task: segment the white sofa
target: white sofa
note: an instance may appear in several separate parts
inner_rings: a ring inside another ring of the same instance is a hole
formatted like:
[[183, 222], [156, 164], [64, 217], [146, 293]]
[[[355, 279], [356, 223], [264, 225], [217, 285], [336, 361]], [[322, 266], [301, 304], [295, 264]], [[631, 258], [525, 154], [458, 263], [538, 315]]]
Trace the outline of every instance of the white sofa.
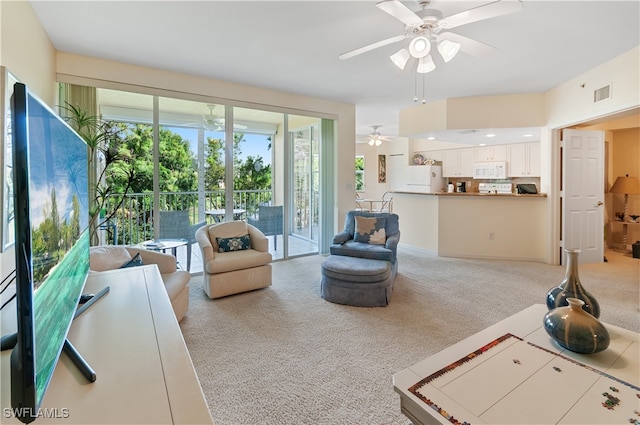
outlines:
[[[272, 284], [271, 255], [268, 249], [268, 239], [259, 229], [242, 221], [232, 221], [203, 226], [196, 231], [196, 237], [202, 253], [203, 269], [203, 285], [205, 293], [212, 299], [266, 287]], [[217, 238], [237, 238], [249, 235], [251, 248], [220, 253]]]
[[189, 282], [191, 277], [189, 272], [177, 269], [177, 265], [176, 258], [171, 255], [149, 250], [127, 246], [120, 246], [107, 245], [103, 246], [95, 246], [90, 248], [90, 268], [91, 272], [102, 272], [119, 268], [134, 258], [139, 252], [143, 265], [156, 264], [159, 270], [161, 275], [175, 314], [178, 321], [181, 321], [188, 309], [189, 299]]

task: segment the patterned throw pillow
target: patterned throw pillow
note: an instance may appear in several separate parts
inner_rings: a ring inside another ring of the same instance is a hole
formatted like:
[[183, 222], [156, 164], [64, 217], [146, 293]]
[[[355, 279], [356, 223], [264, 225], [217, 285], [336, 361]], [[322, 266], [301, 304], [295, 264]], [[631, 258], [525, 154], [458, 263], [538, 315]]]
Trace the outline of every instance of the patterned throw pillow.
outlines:
[[219, 253], [233, 251], [246, 250], [251, 248], [250, 239], [248, 234], [240, 237], [228, 238], [215, 238], [219, 246], [218, 251]]
[[356, 242], [360, 242], [372, 244], [377, 244], [384, 245], [386, 242], [386, 231], [385, 233], [386, 219], [383, 217], [369, 217], [355, 216], [355, 228], [354, 239]]
[[127, 262], [120, 266], [120, 268], [127, 268], [131, 267], [142, 266], [143, 262], [141, 258], [140, 253], [137, 253], [131, 260]]

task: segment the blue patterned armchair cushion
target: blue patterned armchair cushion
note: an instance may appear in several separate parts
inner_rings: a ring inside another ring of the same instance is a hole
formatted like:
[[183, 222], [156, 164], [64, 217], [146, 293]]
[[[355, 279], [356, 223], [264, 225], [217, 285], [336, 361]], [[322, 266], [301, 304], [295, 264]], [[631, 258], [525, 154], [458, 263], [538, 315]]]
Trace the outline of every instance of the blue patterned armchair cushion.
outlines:
[[378, 245], [384, 245], [386, 242], [386, 233], [385, 229], [386, 221], [385, 217], [369, 217], [355, 216], [354, 240], [357, 242], [368, 243]]
[[219, 253], [234, 251], [246, 250], [251, 248], [251, 244], [249, 234], [243, 236], [230, 238], [216, 238], [219, 247], [218, 250]]

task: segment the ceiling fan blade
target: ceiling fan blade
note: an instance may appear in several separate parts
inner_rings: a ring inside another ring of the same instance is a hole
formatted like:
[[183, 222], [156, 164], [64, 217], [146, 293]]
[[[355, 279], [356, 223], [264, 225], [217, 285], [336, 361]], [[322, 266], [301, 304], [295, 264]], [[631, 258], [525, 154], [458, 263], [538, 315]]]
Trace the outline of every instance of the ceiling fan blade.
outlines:
[[497, 50], [495, 47], [485, 44], [464, 36], [458, 34], [456, 33], [446, 32], [438, 35], [437, 37], [437, 41], [446, 40], [459, 43], [461, 45], [460, 50], [466, 53], [470, 54], [474, 56], [485, 56], [489, 55], [493, 53]]
[[404, 34], [396, 36], [383, 40], [379, 41], [357, 49], [339, 55], [339, 59], [347, 59], [380, 47], [395, 43], [401, 41], [405, 39], [405, 35]]
[[516, 12], [523, 8], [523, 3], [519, 0], [498, 0], [451, 16], [440, 19], [438, 23], [441, 28], [447, 29], [483, 20]]
[[380, 2], [376, 4], [377, 7], [392, 16], [409, 26], [419, 26], [424, 23], [422, 19], [415, 13], [398, 0], [386, 0]]

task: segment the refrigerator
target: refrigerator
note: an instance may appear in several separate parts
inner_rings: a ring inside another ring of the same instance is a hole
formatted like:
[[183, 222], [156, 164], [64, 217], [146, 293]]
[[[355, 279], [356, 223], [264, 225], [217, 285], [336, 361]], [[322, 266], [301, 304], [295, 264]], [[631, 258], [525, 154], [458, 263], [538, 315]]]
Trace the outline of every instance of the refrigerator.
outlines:
[[442, 175], [442, 166], [438, 165], [417, 165], [415, 166], [408, 166], [406, 189], [411, 192], [426, 193], [430, 193], [445, 192], [446, 180]]

